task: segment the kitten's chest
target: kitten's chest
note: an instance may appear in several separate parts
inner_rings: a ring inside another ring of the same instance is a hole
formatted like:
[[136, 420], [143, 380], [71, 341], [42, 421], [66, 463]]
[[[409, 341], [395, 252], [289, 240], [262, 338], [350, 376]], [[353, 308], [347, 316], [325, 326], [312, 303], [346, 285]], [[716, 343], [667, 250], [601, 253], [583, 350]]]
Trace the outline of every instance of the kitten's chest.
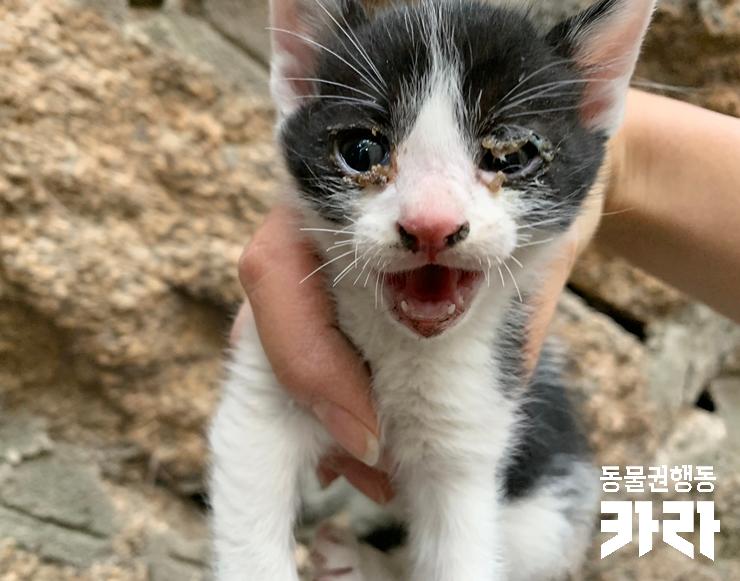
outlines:
[[368, 328], [361, 331], [354, 329], [348, 333], [363, 352], [372, 370], [374, 396], [382, 429], [384, 447], [391, 450], [394, 460], [400, 464], [431, 460], [442, 456], [468, 462], [472, 457], [495, 458], [506, 447], [514, 419], [512, 403], [503, 395], [505, 391], [491, 341], [462, 335], [449, 341], [414, 340], [386, 330]]
[[391, 449], [396, 461], [418, 462], [422, 458], [442, 455], [469, 459], [473, 456], [491, 457], [506, 446], [514, 421], [514, 409], [512, 401], [504, 395], [508, 388], [504, 385], [495, 350], [497, 330], [501, 328], [501, 312], [492, 306], [480, 308], [464, 326], [451, 329], [438, 338], [416, 338], [392, 322], [387, 314], [380, 311], [354, 290], [334, 289], [340, 326], [362, 353], [371, 368], [374, 396], [381, 424], [384, 446]]
[[513, 422], [513, 409], [504, 396], [497, 368], [481, 353], [476, 357], [468, 353], [459, 357], [423, 353], [404, 358], [398, 353], [381, 362], [373, 374], [373, 386], [384, 437], [396, 460], [402, 463], [406, 460], [416, 462], [441, 456], [457, 458], [465, 462], [476, 456], [490, 458], [496, 450], [504, 446]]

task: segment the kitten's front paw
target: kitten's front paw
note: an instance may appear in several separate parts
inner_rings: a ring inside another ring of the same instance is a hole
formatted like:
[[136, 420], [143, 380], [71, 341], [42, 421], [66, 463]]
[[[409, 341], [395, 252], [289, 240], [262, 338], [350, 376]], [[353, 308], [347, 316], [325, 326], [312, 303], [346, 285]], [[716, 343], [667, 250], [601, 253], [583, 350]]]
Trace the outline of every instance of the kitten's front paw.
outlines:
[[320, 526], [315, 536], [311, 552], [311, 560], [314, 567], [314, 576], [313, 581], [332, 581], [340, 579], [344, 581], [365, 581], [360, 568], [360, 560], [359, 545], [353, 534], [349, 531], [329, 523], [325, 523]]

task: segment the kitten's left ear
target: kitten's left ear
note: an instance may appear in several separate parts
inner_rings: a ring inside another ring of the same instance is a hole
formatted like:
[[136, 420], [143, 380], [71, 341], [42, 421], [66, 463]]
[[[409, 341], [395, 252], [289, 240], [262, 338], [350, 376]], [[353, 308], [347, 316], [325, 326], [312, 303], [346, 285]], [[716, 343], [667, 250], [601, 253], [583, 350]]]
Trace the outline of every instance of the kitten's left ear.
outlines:
[[581, 107], [581, 116], [584, 123], [590, 129], [601, 130], [611, 135], [618, 129], [622, 121], [627, 90], [655, 4], [657, 0], [601, 0], [579, 14], [564, 21], [551, 30], [547, 38], [562, 56], [573, 59], [577, 67], [583, 72], [585, 81]]

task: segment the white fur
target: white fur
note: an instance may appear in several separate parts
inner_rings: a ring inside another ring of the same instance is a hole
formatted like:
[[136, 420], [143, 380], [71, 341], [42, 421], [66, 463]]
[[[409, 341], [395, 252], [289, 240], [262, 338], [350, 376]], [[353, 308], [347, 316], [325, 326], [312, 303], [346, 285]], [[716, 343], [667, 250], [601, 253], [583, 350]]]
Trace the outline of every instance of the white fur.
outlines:
[[319, 427], [318, 423], [295, 405], [276, 380], [262, 350], [255, 328], [246, 328], [234, 355], [223, 391], [222, 401], [212, 425], [210, 440], [212, 450], [211, 493], [215, 555], [215, 577], [220, 581], [255, 580], [294, 581], [298, 579], [292, 551], [293, 528], [298, 502], [298, 478], [301, 473], [316, 465], [319, 453], [327, 446], [328, 438]]
[[502, 528], [507, 531], [507, 577], [508, 581], [556, 580], [563, 579], [568, 574], [574, 576], [578, 574], [592, 537], [594, 509], [599, 495], [597, 470], [589, 464], [575, 463], [569, 475], [542, 484], [538, 490], [505, 506], [503, 511]]

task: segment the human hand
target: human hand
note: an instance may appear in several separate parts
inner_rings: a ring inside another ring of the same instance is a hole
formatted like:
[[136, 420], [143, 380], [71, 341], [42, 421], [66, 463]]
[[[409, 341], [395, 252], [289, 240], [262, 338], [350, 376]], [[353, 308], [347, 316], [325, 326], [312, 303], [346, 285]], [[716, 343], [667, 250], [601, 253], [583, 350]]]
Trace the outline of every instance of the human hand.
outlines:
[[318, 471], [320, 481], [325, 485], [341, 475], [373, 500], [384, 504], [392, 497], [392, 490], [386, 473], [376, 467], [382, 463], [379, 449], [377, 420], [370, 392], [370, 375], [365, 363], [337, 326], [333, 305], [326, 292], [323, 279], [319, 276], [309, 277], [302, 285], [298, 283], [320, 265], [311, 244], [301, 235], [299, 217], [287, 207], [279, 206], [272, 210], [243, 253], [239, 263], [239, 277], [248, 299], [242, 306], [232, 329], [232, 343], [236, 342], [248, 318], [253, 318], [263, 347], [277, 378], [296, 400], [312, 411], [342, 448], [323, 460]]

